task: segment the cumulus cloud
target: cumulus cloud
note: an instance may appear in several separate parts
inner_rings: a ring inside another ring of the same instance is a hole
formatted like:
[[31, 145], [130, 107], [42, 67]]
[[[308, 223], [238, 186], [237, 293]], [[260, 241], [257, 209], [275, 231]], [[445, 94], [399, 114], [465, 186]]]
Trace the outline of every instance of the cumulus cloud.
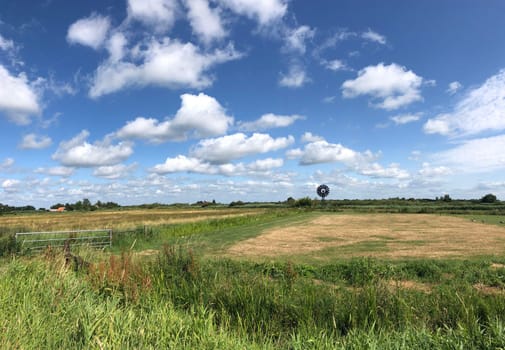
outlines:
[[308, 25], [304, 25], [299, 27], [288, 30], [285, 41], [285, 47], [284, 45], [285, 50], [292, 51], [301, 54], [305, 54], [306, 50], [306, 41], [312, 39], [315, 34], [315, 29], [311, 29]]
[[269, 113], [262, 116], [257, 120], [250, 122], [243, 122], [239, 123], [239, 129], [246, 131], [258, 131], [276, 128], [286, 127], [292, 125], [295, 121], [305, 119], [305, 117], [298, 115], [278, 115]]
[[183, 0], [188, 10], [188, 18], [194, 32], [204, 43], [209, 44], [214, 41], [226, 37], [227, 33], [222, 22], [219, 8], [210, 8], [209, 1], [207, 0]]
[[452, 95], [454, 94], [462, 88], [462, 84], [461, 83], [457, 81], [454, 81], [450, 83], [448, 87], [447, 92]]
[[161, 122], [155, 119], [139, 117], [134, 120], [129, 122], [115, 134], [121, 138], [138, 138], [147, 140], [154, 143], [159, 143], [169, 141], [181, 141], [191, 137], [198, 138], [216, 136], [224, 134], [233, 123], [233, 117], [227, 115], [225, 110], [215, 98], [202, 93], [197, 95], [185, 94], [181, 95], [182, 104], [180, 108], [173, 119]]
[[31, 121], [30, 117], [41, 113], [41, 109], [39, 102], [39, 98], [35, 90], [30, 84], [25, 74], [22, 73], [17, 76], [12, 76], [4, 66], [0, 65], [0, 86], [2, 87], [0, 90], [0, 112], [4, 112], [8, 119], [14, 123], [20, 125], [28, 125]]
[[361, 36], [363, 39], [378, 43], [384, 45], [386, 44], [386, 37], [374, 31], [369, 28], [367, 31], [362, 33]]
[[0, 164], [0, 171], [9, 169], [10, 168], [11, 168], [14, 163], [15, 162], [13, 158], [5, 158]]
[[121, 60], [125, 56], [128, 42], [126, 36], [121, 32], [115, 32], [109, 39], [106, 46], [109, 53], [109, 61], [113, 62], [117, 62]]
[[219, 138], [201, 140], [191, 152], [191, 156], [215, 164], [222, 164], [230, 162], [232, 160], [256, 154], [272, 152], [280, 149], [285, 148], [294, 143], [294, 138], [291, 136], [286, 137], [274, 138], [267, 134], [255, 133], [249, 137], [241, 132], [236, 134], [224, 136]]
[[333, 71], [347, 70], [349, 69], [343, 60], [335, 59], [334, 60], [328, 61], [324, 60], [322, 61], [322, 65], [326, 68]]
[[427, 121], [424, 126], [424, 131], [429, 134], [438, 134], [456, 137], [475, 135], [487, 131], [500, 131], [505, 129], [505, 68], [497, 74], [487, 79], [482, 85], [467, 92], [456, 104], [450, 112], [439, 115]]
[[260, 159], [248, 164], [241, 163], [235, 164], [230, 163], [222, 164], [213, 164], [207, 161], [193, 157], [188, 157], [181, 155], [174, 158], [167, 158], [164, 163], [156, 165], [149, 170], [152, 172], [161, 175], [182, 172], [213, 175], [234, 176], [256, 176], [267, 175], [271, 169], [282, 167], [283, 165], [283, 160], [270, 158], [264, 159]]
[[128, 142], [121, 142], [117, 144], [111, 144], [110, 140], [106, 139], [103, 141], [91, 144], [86, 141], [89, 135], [88, 130], [84, 130], [70, 140], [61, 142], [57, 150], [52, 156], [54, 160], [59, 161], [62, 165], [72, 167], [94, 167], [115, 165], [127, 159], [133, 152], [132, 144]]
[[359, 153], [354, 151], [339, 144], [333, 144], [329, 143], [325, 140], [319, 140], [307, 144], [302, 151], [300, 150], [292, 150], [287, 154], [291, 158], [299, 156], [301, 165], [308, 165], [324, 163], [339, 162], [350, 162], [356, 159]]
[[107, 36], [110, 26], [110, 22], [109, 18], [96, 14], [92, 14], [91, 16], [79, 20], [73, 23], [69, 28], [67, 34], [67, 42], [72, 43], [79, 44], [90, 47], [96, 50], [102, 46]]
[[15, 46], [13, 41], [11, 40], [5, 39], [0, 33], [0, 50], [7, 51], [13, 50]]
[[320, 141], [324, 141], [324, 138], [320, 136], [313, 134], [310, 132], [306, 132], [302, 135], [301, 140], [302, 142], [307, 143]]
[[51, 138], [45, 135], [37, 135], [33, 133], [31, 133], [24, 136], [19, 146], [22, 149], [41, 149], [49, 147], [52, 143], [52, 142]]
[[37, 168], [34, 173], [44, 174], [52, 176], [55, 176], [68, 177], [74, 174], [75, 168], [71, 167], [57, 166], [59, 167], [42, 168], [44, 167]]
[[435, 164], [445, 166], [460, 172], [475, 173], [487, 172], [496, 170], [505, 169], [505, 134], [491, 137], [475, 139], [466, 141], [451, 149], [437, 153], [433, 157]]
[[421, 113], [416, 113], [418, 114], [403, 114], [390, 117], [390, 121], [391, 120], [397, 125], [401, 125], [414, 122], [419, 120], [421, 117]]
[[387, 168], [375, 162], [368, 164], [369, 163], [355, 165], [355, 171], [362, 175], [368, 176], [374, 178], [393, 178], [399, 180], [404, 180], [410, 178], [410, 173], [403, 169], [401, 169], [399, 164], [395, 163], [390, 164]]
[[136, 59], [142, 62], [138, 64], [122, 60], [118, 61], [108, 60], [98, 67], [94, 77], [92, 86], [89, 92], [90, 97], [95, 98], [131, 87], [142, 87], [150, 85], [172, 88], [204, 88], [212, 85], [213, 79], [207, 71], [215, 65], [240, 58], [241, 54], [236, 51], [233, 46], [229, 45], [223, 49], [218, 49], [210, 53], [204, 53], [196, 46], [191, 43], [182, 43], [177, 40], [166, 38], [160, 41], [154, 39], [144, 47], [136, 46]]
[[392, 178], [402, 180], [409, 178], [410, 174], [405, 170], [401, 169], [398, 164], [394, 163], [385, 168], [376, 161], [380, 154], [374, 154], [370, 151], [360, 152], [351, 149], [339, 144], [332, 144], [321, 138], [308, 133], [304, 135], [307, 141], [312, 140], [302, 149], [299, 148], [290, 150], [285, 155], [290, 159], [299, 159], [300, 165], [309, 165], [338, 162], [343, 164], [350, 170], [365, 176], [376, 178]]
[[422, 163], [422, 168], [418, 171], [419, 175], [425, 178], [429, 178], [440, 177], [446, 176], [452, 174], [452, 172], [450, 168], [445, 166], [434, 166], [427, 162]]
[[8, 193], [12, 193], [17, 192], [21, 189], [22, 185], [21, 181], [16, 179], [7, 179], [3, 181], [1, 186], [4, 192]]
[[128, 6], [127, 10], [129, 19], [138, 21], [153, 28], [159, 32], [168, 30], [172, 27], [176, 19], [177, 10], [178, 10], [177, 0], [128, 0]]
[[359, 71], [357, 79], [345, 81], [342, 86], [343, 94], [344, 98], [353, 98], [362, 95], [369, 95], [373, 98], [380, 101], [374, 105], [375, 107], [388, 110], [392, 110], [400, 108], [422, 99], [420, 88], [423, 82], [423, 78], [418, 76], [413, 72], [405, 68], [394, 63], [387, 65], [381, 63], [375, 66], [369, 66]]
[[282, 75], [279, 81], [279, 85], [285, 87], [293, 88], [297, 88], [301, 87], [310, 81], [306, 74], [305, 70], [301, 66], [297, 65], [292, 65], [290, 68], [288, 74]]
[[109, 179], [116, 179], [123, 178], [130, 174], [130, 172], [137, 168], [136, 164], [127, 165], [123, 164], [115, 164], [117, 165], [103, 166], [98, 167], [94, 170], [93, 175], [99, 177]]
[[263, 26], [279, 20], [286, 14], [288, 0], [217, 0], [220, 4], [228, 8], [238, 14], [243, 15], [258, 21], [259, 25]]

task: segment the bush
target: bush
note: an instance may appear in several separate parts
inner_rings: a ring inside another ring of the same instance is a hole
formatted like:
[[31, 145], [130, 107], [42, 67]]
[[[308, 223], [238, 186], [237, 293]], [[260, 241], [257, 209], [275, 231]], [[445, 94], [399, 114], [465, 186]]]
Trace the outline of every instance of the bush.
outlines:
[[19, 245], [17, 244], [15, 236], [13, 234], [5, 235], [1, 235], [0, 233], [0, 257], [5, 256], [16, 253], [19, 249]]
[[491, 194], [486, 194], [488, 195], [483, 196], [480, 201], [483, 203], [493, 203], [497, 202], [497, 197], [495, 195]]
[[296, 201], [296, 206], [299, 207], [311, 207], [313, 201], [309, 197], [305, 197]]

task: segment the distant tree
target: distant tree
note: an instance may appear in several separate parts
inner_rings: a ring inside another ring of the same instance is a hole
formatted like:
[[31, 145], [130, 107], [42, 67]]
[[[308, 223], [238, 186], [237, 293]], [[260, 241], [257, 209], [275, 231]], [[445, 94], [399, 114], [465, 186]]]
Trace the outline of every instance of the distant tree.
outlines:
[[311, 207], [312, 205], [312, 199], [308, 197], [304, 197], [296, 201], [296, 206], [299, 207]]
[[289, 197], [286, 201], [287, 204], [291, 206], [295, 205], [296, 201], [293, 197]]
[[441, 200], [445, 202], [449, 202], [453, 200], [452, 199], [449, 194], [445, 194], [442, 198], [441, 196]]
[[493, 203], [497, 202], [497, 197], [493, 194], [488, 194], [484, 196], [483, 196], [480, 201], [483, 203]]
[[85, 210], [91, 210], [92, 205], [91, 204], [90, 200], [86, 198], [84, 198], [82, 202], [82, 209]]

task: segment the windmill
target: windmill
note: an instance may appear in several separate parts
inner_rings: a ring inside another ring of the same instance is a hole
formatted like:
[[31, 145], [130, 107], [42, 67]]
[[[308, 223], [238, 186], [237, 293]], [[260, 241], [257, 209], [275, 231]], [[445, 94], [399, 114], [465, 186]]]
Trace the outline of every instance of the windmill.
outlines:
[[317, 187], [317, 193], [322, 199], [323, 202], [325, 198], [325, 197], [329, 195], [330, 191], [329, 187], [327, 185], [323, 184]]

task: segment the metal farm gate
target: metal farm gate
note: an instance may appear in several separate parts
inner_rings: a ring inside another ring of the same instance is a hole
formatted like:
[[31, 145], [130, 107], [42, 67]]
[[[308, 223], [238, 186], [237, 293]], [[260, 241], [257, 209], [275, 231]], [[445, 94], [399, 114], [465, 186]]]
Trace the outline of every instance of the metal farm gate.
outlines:
[[67, 241], [73, 246], [87, 246], [99, 248], [110, 247], [112, 246], [112, 229], [98, 229], [96, 230], [79, 230], [59, 231], [37, 232], [21, 232], [15, 234], [16, 240], [22, 250], [39, 251], [43, 250], [50, 246], [51, 248], [64, 247]]

